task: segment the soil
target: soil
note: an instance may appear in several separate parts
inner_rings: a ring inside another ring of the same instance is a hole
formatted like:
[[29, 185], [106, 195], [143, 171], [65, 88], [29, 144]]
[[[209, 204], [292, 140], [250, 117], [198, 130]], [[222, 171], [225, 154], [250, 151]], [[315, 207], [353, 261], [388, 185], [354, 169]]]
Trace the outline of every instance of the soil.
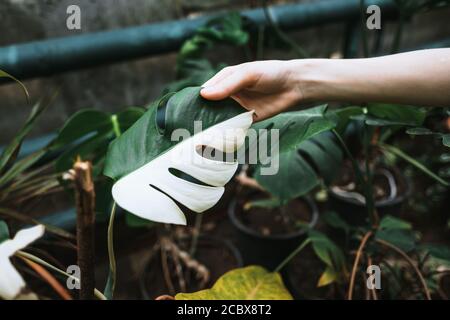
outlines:
[[[228, 271], [240, 267], [241, 263], [231, 250], [222, 242], [208, 238], [200, 238], [195, 255], [195, 259], [206, 267], [210, 272], [209, 280], [204, 286], [200, 286], [200, 281], [194, 271], [183, 268], [183, 273], [186, 284], [186, 290], [182, 290], [179, 284], [179, 280], [177, 276], [176, 267], [173, 257], [167, 256], [168, 267], [172, 284], [173, 283], [176, 292], [171, 292], [164, 278], [164, 274], [162, 265], [161, 252], [160, 250], [152, 257], [148, 264], [149, 268], [143, 274], [142, 284], [150, 299], [154, 299], [159, 296], [168, 294], [173, 295], [179, 292], [195, 292], [212, 286], [218, 278]], [[178, 243], [181, 250], [189, 251], [189, 241]]]
[[[404, 195], [407, 190], [407, 186], [404, 178], [396, 168], [388, 168], [379, 164], [375, 168], [375, 173], [373, 177], [373, 181], [374, 201], [380, 201], [388, 199], [391, 191], [390, 188], [389, 183], [386, 177], [381, 171], [386, 170], [393, 175], [397, 188], [397, 193], [396, 197]], [[357, 189], [355, 183], [355, 178], [353, 169], [350, 163], [346, 162], [343, 166], [338, 176], [339, 178], [332, 185], [337, 186], [347, 191], [356, 192], [363, 194], [362, 191]]]
[[267, 198], [269, 197], [262, 192], [255, 192], [249, 193], [245, 196], [238, 198], [236, 209], [236, 217], [245, 225], [263, 235], [270, 235], [283, 234], [297, 231], [300, 225], [308, 224], [311, 220], [312, 213], [306, 201], [300, 198], [295, 199], [291, 201], [286, 205], [282, 207], [270, 208], [253, 207], [247, 210], [244, 209], [246, 202]]

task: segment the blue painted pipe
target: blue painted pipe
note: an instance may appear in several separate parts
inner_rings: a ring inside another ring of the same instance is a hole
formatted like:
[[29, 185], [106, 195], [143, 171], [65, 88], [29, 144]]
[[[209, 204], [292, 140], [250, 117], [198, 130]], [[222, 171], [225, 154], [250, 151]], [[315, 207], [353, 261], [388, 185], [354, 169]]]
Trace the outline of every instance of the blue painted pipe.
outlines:
[[[20, 79], [47, 76], [67, 71], [90, 67], [170, 52], [178, 49], [186, 39], [192, 36], [198, 28], [202, 26], [210, 19], [218, 15], [203, 16], [193, 19], [184, 19], [121, 29], [39, 41], [0, 47], [0, 68]], [[311, 3], [278, 5], [269, 7], [269, 13], [282, 30], [297, 29], [337, 22], [342, 22], [360, 17], [360, 0], [329, 0]], [[397, 8], [392, 0], [366, 0], [366, 5], [373, 4], [379, 5], [382, 9], [383, 19], [397, 15]], [[240, 13], [256, 24], [263, 25], [268, 24], [263, 11], [260, 7], [259, 9], [244, 10]]]

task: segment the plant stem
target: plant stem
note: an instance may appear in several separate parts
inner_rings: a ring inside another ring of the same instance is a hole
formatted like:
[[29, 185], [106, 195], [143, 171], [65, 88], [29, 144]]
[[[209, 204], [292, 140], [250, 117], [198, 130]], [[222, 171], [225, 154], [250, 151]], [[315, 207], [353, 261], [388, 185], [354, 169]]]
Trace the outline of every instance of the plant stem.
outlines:
[[371, 140], [371, 136], [369, 133], [368, 125], [364, 124], [364, 143], [365, 165], [366, 181], [364, 189], [365, 195], [365, 200], [369, 218], [372, 226], [376, 226], [378, 223], [378, 218], [375, 209], [373, 195], [373, 175], [370, 168]]
[[294, 251], [289, 254], [289, 256], [284, 259], [274, 270], [274, 272], [278, 272], [282, 270], [294, 257], [306, 247], [311, 241], [308, 237], [307, 239], [300, 244]]
[[334, 129], [330, 130], [332, 131], [338, 140], [351, 162], [354, 170], [357, 184], [362, 188], [364, 188], [365, 182], [363, 176], [363, 174], [356, 160], [351, 153], [346, 144], [338, 132]]
[[384, 152], [388, 152], [406, 161], [412, 165], [426, 174], [433, 179], [445, 186], [448, 187], [450, 186], [450, 183], [444, 180], [434, 173], [421, 163], [405, 153], [401, 150], [393, 146], [382, 143], [378, 143], [378, 145], [382, 150]]
[[431, 300], [431, 296], [428, 287], [424, 278], [422, 274], [416, 265], [415, 265], [413, 260], [402, 250], [396, 246], [386, 241], [379, 239], [375, 240], [381, 244], [393, 250], [399, 254], [408, 262], [415, 271], [423, 287], [425, 295], [427, 299], [427, 300]]
[[[81, 281], [77, 277], [73, 276], [62, 270], [45, 261], [44, 260], [29, 253], [22, 251], [17, 251], [15, 255], [19, 256], [20, 257], [25, 258], [44, 266], [62, 275], [79, 283]], [[98, 290], [94, 288], [94, 293], [97, 298], [101, 300], [107, 300], [105, 296]]]
[[118, 120], [118, 118], [116, 114], [115, 114], [111, 116], [111, 120], [114, 132], [116, 137], [117, 137], [121, 136], [121, 131], [120, 126]]
[[113, 299], [114, 292], [116, 283], [116, 262], [114, 250], [114, 223], [116, 208], [116, 204], [114, 200], [113, 202], [108, 226], [107, 241], [109, 261], [109, 266], [110, 268], [107, 283], [105, 289], [105, 294], [109, 299]]
[[[113, 202], [108, 225], [107, 238], [109, 265], [110, 268], [107, 282], [105, 288], [104, 292], [108, 299], [113, 299], [115, 288], [117, 275], [116, 268], [116, 262], [114, 250], [114, 224], [116, 208], [116, 204], [114, 200]], [[111, 120], [116, 138], [120, 137], [122, 133], [120, 127], [118, 120], [117, 115], [112, 115]]]
[[78, 264], [81, 274], [81, 286], [79, 295], [80, 299], [93, 299], [95, 283], [94, 239], [95, 227], [95, 196], [94, 185], [92, 177], [92, 166], [90, 162], [85, 162], [78, 159], [73, 166], [74, 172], [74, 180], [77, 215], [77, 235], [78, 257]]
[[31, 268], [45, 280], [62, 299], [67, 300], [73, 300], [72, 296], [67, 291], [50, 273], [40, 265], [24, 257], [20, 256], [18, 257], [28, 264]]
[[355, 278], [361, 255], [366, 244], [372, 234], [372, 231], [368, 231], [364, 236], [362, 239], [355, 258], [352, 271], [348, 292], [348, 300], [352, 300], [354, 284], [355, 282]]

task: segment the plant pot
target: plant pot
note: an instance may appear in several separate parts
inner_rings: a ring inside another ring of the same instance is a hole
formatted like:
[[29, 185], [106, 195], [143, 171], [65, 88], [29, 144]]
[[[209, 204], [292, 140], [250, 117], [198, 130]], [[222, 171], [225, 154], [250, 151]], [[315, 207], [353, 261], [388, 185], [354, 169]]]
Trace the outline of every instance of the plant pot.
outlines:
[[[260, 265], [270, 270], [274, 269], [296, 248], [306, 239], [306, 228], [300, 228], [292, 232], [288, 232], [276, 234], [264, 235], [244, 223], [239, 217], [239, 215], [243, 209], [241, 205], [238, 205], [238, 199], [234, 197], [229, 206], [228, 213], [232, 224], [237, 232], [237, 242], [244, 258], [245, 265], [253, 264]], [[318, 219], [318, 211], [314, 202], [308, 197], [296, 199], [304, 202], [310, 211], [309, 214], [310, 218], [309, 223], [309, 227], [313, 228], [316, 224]]]
[[303, 300], [306, 299], [310, 300], [321, 299], [333, 299], [337, 298], [333, 293], [332, 286], [317, 287], [317, 283], [325, 268], [323, 263], [316, 255], [311, 245], [309, 245], [303, 249], [302, 252], [295, 256], [287, 266], [284, 276], [286, 285], [289, 291], [295, 299]]
[[[349, 224], [353, 226], [363, 226], [368, 224], [368, 218], [367, 209], [366, 205], [357, 199], [337, 193], [331, 187], [329, 190], [329, 201], [331, 209], [335, 211]], [[412, 189], [410, 181], [402, 174], [400, 170], [394, 167], [384, 169], [389, 171], [395, 179], [395, 183], [398, 190], [402, 191], [393, 198], [390, 198], [375, 200], [374, 204], [379, 216], [382, 217], [386, 215], [398, 215], [404, 205], [411, 194]]]
[[[171, 292], [164, 275], [162, 262], [161, 251], [157, 249], [150, 257], [139, 279], [139, 284], [141, 293], [144, 299], [154, 299], [159, 296], [168, 294], [173, 295], [180, 292], [195, 292], [212, 286], [218, 278], [228, 271], [243, 266], [242, 258], [238, 249], [233, 245], [229, 241], [209, 236], [199, 236], [195, 257], [195, 260], [206, 267], [210, 273], [209, 279], [203, 287], [197, 286], [200, 282], [193, 272], [184, 266], [182, 270], [186, 284], [186, 290], [181, 289], [178, 282], [175, 278], [177, 272], [172, 258], [168, 263], [169, 274], [174, 285], [175, 292]], [[191, 240], [190, 238], [184, 238], [176, 244], [184, 251], [189, 251]]]

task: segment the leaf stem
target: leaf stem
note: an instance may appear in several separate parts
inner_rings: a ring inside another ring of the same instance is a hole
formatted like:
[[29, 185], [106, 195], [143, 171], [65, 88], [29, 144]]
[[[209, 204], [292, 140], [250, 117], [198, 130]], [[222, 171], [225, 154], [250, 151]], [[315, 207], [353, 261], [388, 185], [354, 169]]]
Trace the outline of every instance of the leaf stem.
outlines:
[[289, 256], [284, 259], [274, 270], [274, 272], [278, 272], [282, 270], [292, 259], [308, 245], [311, 241], [308, 237], [307, 239], [300, 244], [296, 249], [289, 254]]
[[[17, 256], [25, 258], [44, 266], [79, 283], [80, 283], [80, 279], [72, 275], [71, 275], [64, 271], [47, 262], [40, 258], [29, 253], [22, 251], [17, 251], [16, 254]], [[94, 293], [97, 298], [101, 300], [107, 300], [105, 296], [97, 289], [94, 289]]]
[[372, 231], [368, 231], [364, 236], [361, 241], [355, 258], [351, 275], [349, 287], [348, 292], [348, 300], [352, 300], [353, 295], [353, 291], [355, 280], [356, 273], [359, 263], [360, 258], [362, 254], [364, 248], [367, 242], [372, 234]]
[[116, 114], [115, 114], [111, 116], [111, 120], [114, 132], [116, 136], [117, 137], [121, 136], [121, 131], [120, 126], [118, 120], [118, 118]]
[[109, 266], [110, 268], [107, 283], [105, 288], [104, 293], [109, 299], [113, 299], [114, 292], [116, 283], [116, 262], [114, 250], [114, 239], [113, 235], [114, 223], [116, 208], [116, 204], [114, 200], [113, 202], [108, 226], [107, 237], [107, 242], [109, 261]]
[[413, 260], [402, 250], [396, 246], [386, 241], [379, 239], [375, 240], [381, 244], [393, 250], [399, 254], [412, 266], [416, 273], [419, 278], [424, 290], [425, 295], [427, 299], [427, 300], [431, 300], [431, 296], [428, 287], [424, 278], [422, 274], [416, 265], [415, 265]]
[[396, 147], [382, 143], [378, 143], [378, 145], [382, 150], [384, 152], [388, 152], [406, 161], [433, 179], [445, 186], [448, 187], [450, 186], [450, 183], [444, 180], [430, 170], [424, 165], [410, 156], [405, 153], [401, 150]]
[[363, 188], [365, 183], [363, 176], [363, 174], [356, 160], [351, 153], [346, 144], [340, 135], [335, 129], [331, 129], [331, 130], [334, 134], [343, 148], [345, 152], [350, 160], [354, 169], [356, 178], [358, 184]]

